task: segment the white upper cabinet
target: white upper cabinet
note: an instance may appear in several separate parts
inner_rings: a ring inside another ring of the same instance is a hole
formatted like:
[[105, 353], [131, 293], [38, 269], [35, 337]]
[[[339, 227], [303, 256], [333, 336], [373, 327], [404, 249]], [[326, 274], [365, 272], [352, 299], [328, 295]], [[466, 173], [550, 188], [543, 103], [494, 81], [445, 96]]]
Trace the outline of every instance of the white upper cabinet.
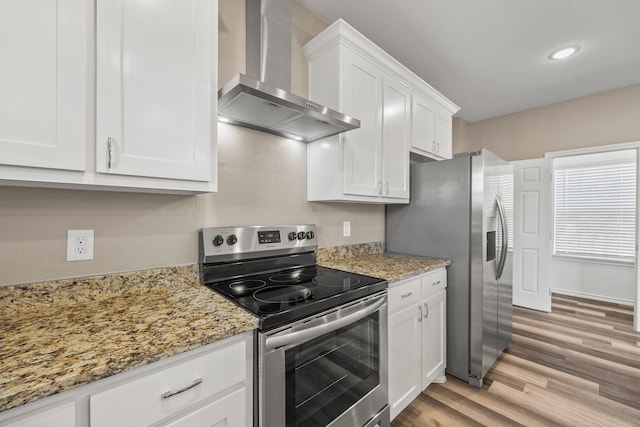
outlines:
[[411, 150], [413, 153], [439, 160], [452, 158], [452, 112], [439, 106], [436, 102], [427, 97], [414, 92], [412, 95], [411, 128]]
[[55, 2], [40, 0], [3, 0], [0, 4], [0, 171], [0, 185], [10, 185], [192, 194], [217, 191], [216, 113], [217, 107], [217, 0], [161, 0], [157, 1], [61, 0]]
[[409, 164], [408, 160], [410, 125], [410, 93], [408, 87], [396, 79], [390, 76], [385, 76], [383, 91], [382, 147], [382, 185], [381, 192], [382, 196], [403, 199], [409, 199]]
[[211, 29], [213, 17], [210, 0], [155, 1], [153, 2], [131, 1], [99, 1], [97, 5], [97, 172], [203, 181], [210, 180], [212, 93], [211, 81], [212, 65], [211, 51], [213, 40]]
[[[359, 129], [310, 143], [308, 154], [308, 201], [345, 201], [379, 203], [407, 203], [409, 199], [409, 155], [413, 145], [428, 140], [430, 148], [438, 133], [436, 129], [436, 107], [447, 114], [450, 128], [452, 114], [459, 109], [405, 67], [342, 20], [338, 20], [306, 45], [302, 50], [309, 63], [309, 99], [356, 118], [362, 123]], [[423, 123], [422, 112], [414, 114], [414, 94], [421, 94], [429, 103], [433, 116]], [[429, 150], [415, 151], [422, 156], [445, 158], [441, 155], [433, 156]], [[428, 132], [428, 137], [417, 136]]]
[[372, 196], [378, 197], [379, 193], [379, 184], [382, 180], [381, 167], [381, 152], [382, 136], [380, 132], [382, 118], [381, 109], [383, 97], [383, 75], [380, 69], [365, 59], [347, 50], [344, 54], [344, 83], [343, 106], [344, 113], [358, 118], [367, 125], [354, 130], [348, 135], [343, 135], [345, 143], [344, 154], [344, 193], [351, 195]]
[[85, 0], [62, 0], [55, 2], [48, 0], [2, 0], [0, 4], [0, 151], [0, 164], [79, 171], [85, 169], [86, 59], [86, 48], [87, 38], [86, 17], [87, 9]]

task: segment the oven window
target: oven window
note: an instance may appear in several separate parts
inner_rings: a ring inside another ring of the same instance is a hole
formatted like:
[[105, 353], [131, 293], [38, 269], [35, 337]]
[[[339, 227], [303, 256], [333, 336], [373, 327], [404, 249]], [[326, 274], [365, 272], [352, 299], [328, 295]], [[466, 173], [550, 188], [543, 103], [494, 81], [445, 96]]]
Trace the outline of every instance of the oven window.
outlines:
[[372, 390], [379, 384], [379, 312], [375, 312], [364, 319], [286, 351], [286, 426], [324, 426], [328, 424]]

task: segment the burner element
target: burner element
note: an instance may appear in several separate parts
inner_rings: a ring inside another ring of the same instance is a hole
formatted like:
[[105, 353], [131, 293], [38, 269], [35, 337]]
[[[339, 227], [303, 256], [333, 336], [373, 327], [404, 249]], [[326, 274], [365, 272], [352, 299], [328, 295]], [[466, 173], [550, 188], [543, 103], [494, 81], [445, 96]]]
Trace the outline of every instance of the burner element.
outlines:
[[269, 281], [274, 283], [281, 284], [294, 284], [302, 282], [306, 282], [311, 280], [315, 277], [315, 273], [300, 271], [302, 270], [293, 271], [293, 272], [278, 274], [269, 277]]
[[294, 305], [314, 298], [310, 289], [303, 286], [295, 285], [276, 285], [264, 289], [260, 289], [254, 292], [253, 296], [255, 300], [267, 303], [278, 303], [276, 304], [287, 303], [290, 305]]
[[249, 295], [253, 292], [265, 286], [266, 282], [262, 280], [255, 280], [241, 280], [233, 282], [229, 284], [229, 292], [235, 296], [240, 297]]
[[360, 279], [354, 277], [346, 276], [342, 273], [331, 273], [317, 276], [312, 281], [317, 284], [322, 286], [335, 287], [342, 287], [348, 289], [357, 285], [360, 283]]

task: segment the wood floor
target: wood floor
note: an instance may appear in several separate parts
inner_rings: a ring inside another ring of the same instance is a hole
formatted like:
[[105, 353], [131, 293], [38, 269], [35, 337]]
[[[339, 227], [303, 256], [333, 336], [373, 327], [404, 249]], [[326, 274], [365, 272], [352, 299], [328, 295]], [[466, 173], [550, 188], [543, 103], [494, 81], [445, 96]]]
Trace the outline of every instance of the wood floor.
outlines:
[[501, 356], [485, 378], [484, 386], [478, 390], [448, 375], [446, 383], [431, 385], [401, 413], [392, 421], [392, 427], [425, 426], [627, 426], [640, 426], [640, 334], [632, 331], [633, 308], [554, 294], [552, 301], [552, 313], [545, 313], [514, 307], [513, 326], [513, 340], [510, 348]]

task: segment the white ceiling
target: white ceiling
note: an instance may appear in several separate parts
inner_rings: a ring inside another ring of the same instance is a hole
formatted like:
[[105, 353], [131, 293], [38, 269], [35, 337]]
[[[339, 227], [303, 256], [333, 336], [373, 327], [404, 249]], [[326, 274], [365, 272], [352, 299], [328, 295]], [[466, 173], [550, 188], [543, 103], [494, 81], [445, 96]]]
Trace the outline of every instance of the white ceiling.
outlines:
[[[475, 121], [640, 83], [640, 0], [332, 0], [297, 0], [328, 24], [341, 17], [459, 106], [461, 110], [457, 115], [469, 121]], [[582, 46], [577, 54], [565, 60], [551, 61], [547, 56], [555, 49], [574, 44]]]

